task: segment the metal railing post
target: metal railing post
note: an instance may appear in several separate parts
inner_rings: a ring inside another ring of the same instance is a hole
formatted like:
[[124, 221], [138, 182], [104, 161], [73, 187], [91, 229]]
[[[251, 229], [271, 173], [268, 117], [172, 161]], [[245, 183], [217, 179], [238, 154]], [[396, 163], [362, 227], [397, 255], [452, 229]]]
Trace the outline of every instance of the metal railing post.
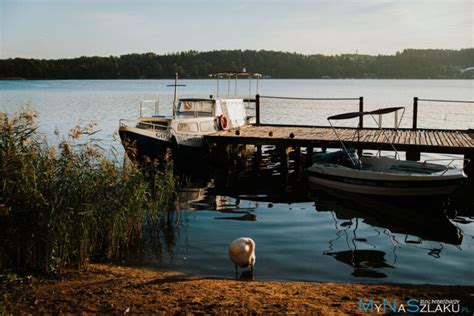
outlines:
[[413, 122], [412, 129], [415, 130], [417, 129], [417, 124], [418, 106], [418, 97], [414, 97], [413, 108]]
[[260, 95], [258, 94], [256, 94], [256, 101], [255, 99], [256, 105], [256, 125], [259, 126], [260, 124]]
[[[359, 112], [363, 112], [364, 110], [363, 101], [363, 97], [361, 97], [363, 96], [359, 97]], [[363, 128], [363, 115], [360, 115], [359, 118], [359, 127], [362, 128]]]

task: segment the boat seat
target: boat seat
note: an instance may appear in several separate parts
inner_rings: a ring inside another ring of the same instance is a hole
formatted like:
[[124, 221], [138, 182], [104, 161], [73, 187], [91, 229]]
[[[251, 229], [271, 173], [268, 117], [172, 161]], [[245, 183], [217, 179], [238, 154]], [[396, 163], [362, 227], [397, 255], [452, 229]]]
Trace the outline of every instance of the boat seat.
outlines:
[[398, 171], [406, 173], [413, 173], [426, 174], [430, 174], [441, 171], [442, 170], [438, 170], [429, 168], [423, 168], [407, 166], [399, 165], [394, 165], [390, 167], [390, 170]]
[[346, 153], [345, 151], [341, 150], [333, 152], [325, 153], [320, 153], [315, 156], [313, 161], [316, 163], [329, 163], [342, 165], [351, 168], [358, 169], [362, 169], [362, 162], [356, 152], [354, 148], [349, 148]]

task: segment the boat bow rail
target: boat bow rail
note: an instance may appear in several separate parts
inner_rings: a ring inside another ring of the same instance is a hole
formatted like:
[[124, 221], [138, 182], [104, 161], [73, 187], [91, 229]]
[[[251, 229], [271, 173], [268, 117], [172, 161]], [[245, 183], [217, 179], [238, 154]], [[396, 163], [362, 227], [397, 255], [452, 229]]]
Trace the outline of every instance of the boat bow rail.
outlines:
[[142, 100], [141, 102], [140, 100], [139, 113], [139, 117], [143, 117], [144, 108], [145, 109], [147, 108], [147, 104], [151, 104], [153, 107], [155, 116], [159, 115], [159, 101], [157, 100]]
[[455, 169], [455, 167], [451, 167], [452, 163], [455, 161], [463, 161], [463, 167], [460, 168], [460, 170], [464, 170], [469, 165], [471, 161], [470, 159], [462, 158], [439, 158], [437, 159], [428, 159], [423, 161], [423, 164], [428, 164], [432, 162], [439, 161], [449, 161], [449, 162], [446, 166], [445, 164], [446, 169], [442, 172], [442, 175], [446, 173], [447, 171], [451, 169]]

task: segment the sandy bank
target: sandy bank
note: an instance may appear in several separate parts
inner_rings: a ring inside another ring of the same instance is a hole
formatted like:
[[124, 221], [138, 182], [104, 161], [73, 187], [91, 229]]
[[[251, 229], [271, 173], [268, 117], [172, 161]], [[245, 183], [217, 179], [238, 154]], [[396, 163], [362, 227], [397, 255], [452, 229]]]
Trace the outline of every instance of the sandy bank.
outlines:
[[398, 303], [412, 298], [421, 299], [454, 299], [461, 300], [461, 305], [469, 307], [472, 315], [474, 304], [474, 287], [421, 285], [377, 285], [289, 282], [238, 281], [226, 279], [215, 279], [184, 275], [176, 273], [99, 264], [93, 264], [88, 271], [69, 271], [58, 278], [33, 277], [30, 281], [6, 283], [0, 286], [0, 300], [4, 301], [0, 308], [0, 312], [15, 313], [82, 313], [207, 313], [220, 314], [237, 313], [241, 314], [258, 313], [330, 314], [357, 313], [360, 299], [390, 299], [397, 298]]

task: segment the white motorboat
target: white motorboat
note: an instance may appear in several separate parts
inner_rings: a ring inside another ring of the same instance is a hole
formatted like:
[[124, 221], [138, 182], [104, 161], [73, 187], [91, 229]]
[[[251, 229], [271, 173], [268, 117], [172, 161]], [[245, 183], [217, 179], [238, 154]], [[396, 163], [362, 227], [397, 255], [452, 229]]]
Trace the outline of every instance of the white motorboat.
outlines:
[[[146, 156], [150, 159], [160, 159], [170, 152], [179, 156], [187, 156], [191, 154], [198, 154], [203, 147], [203, 136], [217, 131], [243, 127], [253, 122], [255, 118], [248, 114], [246, 110], [250, 101], [250, 96], [246, 101], [242, 98], [233, 97], [220, 98], [218, 89], [217, 97], [203, 98], [184, 98], [177, 100], [176, 92], [177, 80], [177, 75], [174, 83], [175, 93], [173, 104], [173, 114], [168, 116], [162, 115], [157, 115], [146, 117], [141, 116], [134, 121], [120, 120], [119, 132], [122, 142], [129, 156], [141, 159]], [[219, 87], [219, 78], [236, 79], [242, 77], [257, 79], [257, 87], [260, 74], [244, 72], [221, 72], [209, 75], [218, 79], [217, 90]]]
[[[375, 156], [365, 156], [359, 157], [354, 149], [348, 149], [338, 136], [337, 137], [341, 142], [343, 149], [335, 152], [316, 155], [314, 164], [307, 169], [308, 177], [310, 184], [321, 185], [326, 187], [354, 193], [387, 196], [413, 196], [444, 195], [452, 193], [467, 178], [462, 169], [451, 166], [451, 162], [447, 165], [440, 164], [427, 161], [422, 162], [397, 159], [398, 155], [395, 150], [395, 158], [381, 156], [380, 152]], [[381, 115], [396, 111], [403, 108], [388, 108], [369, 112], [353, 112], [329, 117], [328, 121], [354, 118], [363, 115]], [[338, 131], [333, 127], [336, 136]]]

